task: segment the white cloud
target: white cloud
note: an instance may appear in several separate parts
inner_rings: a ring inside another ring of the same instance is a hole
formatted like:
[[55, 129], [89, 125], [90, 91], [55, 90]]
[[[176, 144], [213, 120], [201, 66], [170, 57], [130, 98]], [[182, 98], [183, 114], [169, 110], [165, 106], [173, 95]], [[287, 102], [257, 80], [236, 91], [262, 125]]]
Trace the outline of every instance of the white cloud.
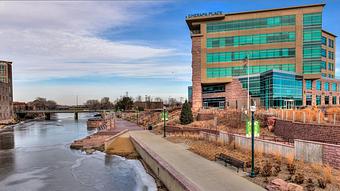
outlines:
[[182, 79], [190, 73], [190, 63], [177, 63], [170, 58], [176, 59], [181, 53], [174, 49], [154, 46], [147, 43], [141, 44], [125, 41], [111, 41], [98, 37], [99, 33], [109, 29], [117, 29], [139, 23], [144, 19], [155, 14], [155, 10], [161, 11], [159, 4], [151, 2], [144, 3], [130, 2], [118, 2], [0, 2], [0, 36], [2, 59], [14, 61], [14, 80], [37, 80], [64, 77], [74, 77], [90, 75], [113, 75], [135, 77], [168, 77]]

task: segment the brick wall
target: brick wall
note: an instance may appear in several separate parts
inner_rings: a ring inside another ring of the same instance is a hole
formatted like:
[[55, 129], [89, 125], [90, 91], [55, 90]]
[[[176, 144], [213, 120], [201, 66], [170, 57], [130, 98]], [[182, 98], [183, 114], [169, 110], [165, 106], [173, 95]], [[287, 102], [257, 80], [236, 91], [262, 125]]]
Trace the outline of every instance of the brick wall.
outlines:
[[340, 145], [324, 144], [323, 147], [323, 162], [330, 165], [331, 166], [335, 168], [340, 169]]
[[316, 141], [332, 143], [340, 143], [340, 126], [332, 125], [307, 124], [299, 123], [295, 123], [288, 121], [281, 120], [277, 119], [275, 125], [274, 133], [278, 136], [280, 136], [286, 139], [301, 139], [305, 140]]
[[195, 111], [200, 110], [198, 109], [202, 108], [202, 95], [201, 76], [201, 37], [192, 37], [192, 109]]

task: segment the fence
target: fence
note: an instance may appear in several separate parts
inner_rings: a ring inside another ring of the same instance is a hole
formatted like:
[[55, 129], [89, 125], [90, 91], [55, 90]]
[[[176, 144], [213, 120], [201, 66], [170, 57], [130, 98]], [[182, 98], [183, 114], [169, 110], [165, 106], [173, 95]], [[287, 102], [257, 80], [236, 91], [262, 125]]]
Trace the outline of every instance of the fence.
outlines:
[[307, 123], [320, 124], [327, 124], [340, 125], [340, 113], [329, 113], [320, 111], [302, 110], [285, 110], [283, 109], [279, 110], [275, 110], [273, 109], [268, 111], [279, 119], [284, 120], [295, 122]]

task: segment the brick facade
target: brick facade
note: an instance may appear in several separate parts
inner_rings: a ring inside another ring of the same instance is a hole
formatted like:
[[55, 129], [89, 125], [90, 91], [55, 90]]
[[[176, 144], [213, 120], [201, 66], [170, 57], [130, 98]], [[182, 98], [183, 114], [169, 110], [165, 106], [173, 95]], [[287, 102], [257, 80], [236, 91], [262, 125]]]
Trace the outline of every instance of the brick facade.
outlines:
[[202, 109], [202, 95], [201, 76], [201, 37], [199, 36], [194, 36], [196, 37], [192, 37], [192, 108], [194, 111], [198, 111], [201, 107]]
[[332, 125], [307, 124], [299, 123], [295, 123], [288, 121], [281, 120], [277, 119], [275, 125], [274, 131], [275, 135], [280, 136], [286, 139], [300, 139], [313, 141], [317, 141], [331, 143], [340, 143], [340, 126]]
[[340, 145], [324, 144], [323, 147], [323, 162], [330, 165], [331, 166], [335, 168], [340, 169]]
[[203, 94], [203, 98], [226, 97], [225, 98], [226, 102], [225, 107], [228, 108], [237, 109], [246, 108], [247, 106], [247, 98], [248, 94], [246, 89], [243, 88], [241, 83], [238, 79], [234, 79], [229, 83], [225, 84], [225, 92], [217, 93], [215, 93]]
[[12, 67], [11, 62], [0, 61], [0, 64], [4, 64], [6, 67], [5, 75], [4, 75], [6, 79], [6, 82], [1, 82], [0, 80], [0, 121], [2, 121], [6, 123], [6, 121], [11, 120], [13, 116], [13, 97], [12, 78]]

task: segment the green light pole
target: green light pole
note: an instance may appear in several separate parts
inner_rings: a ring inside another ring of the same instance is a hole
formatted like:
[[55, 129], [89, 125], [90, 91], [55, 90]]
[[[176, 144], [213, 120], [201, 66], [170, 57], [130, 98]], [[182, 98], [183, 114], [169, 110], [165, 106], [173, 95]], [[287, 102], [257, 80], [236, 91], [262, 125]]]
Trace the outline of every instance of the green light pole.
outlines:
[[254, 166], [255, 166], [254, 145], [254, 113], [256, 110], [256, 106], [251, 106], [251, 108], [250, 109], [252, 114], [251, 119], [252, 119], [251, 124], [251, 133], [252, 149], [251, 147], [252, 151], [252, 154], [251, 169], [250, 177], [255, 177]]
[[163, 119], [164, 123], [163, 132], [164, 130], [163, 136], [165, 139], [166, 135], [166, 108], [164, 105], [163, 110]]

